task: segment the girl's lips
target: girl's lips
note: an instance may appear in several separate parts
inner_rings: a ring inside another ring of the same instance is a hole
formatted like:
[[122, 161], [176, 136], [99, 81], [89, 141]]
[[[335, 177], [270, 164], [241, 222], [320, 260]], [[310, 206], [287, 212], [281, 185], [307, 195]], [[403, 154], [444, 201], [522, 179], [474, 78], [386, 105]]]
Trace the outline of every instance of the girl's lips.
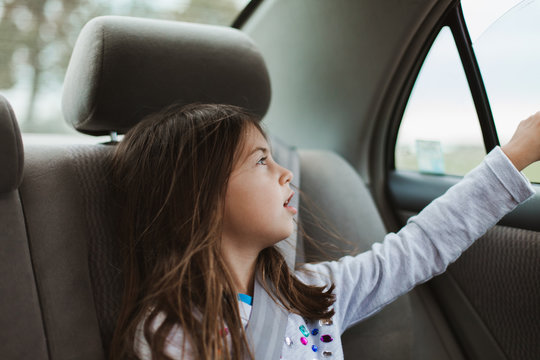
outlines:
[[286, 209], [294, 214], [298, 213], [297, 212], [297, 209], [294, 207], [289, 205], [290, 200], [291, 200], [295, 193], [294, 194], [294, 190], [289, 197], [285, 202], [283, 205]]
[[293, 215], [297, 213], [297, 209], [295, 207], [287, 205], [286, 208], [289, 211], [293, 213]]
[[287, 206], [294, 195], [295, 194], [294, 191], [293, 191], [288, 198], [284, 203], [284, 207], [286, 207]]

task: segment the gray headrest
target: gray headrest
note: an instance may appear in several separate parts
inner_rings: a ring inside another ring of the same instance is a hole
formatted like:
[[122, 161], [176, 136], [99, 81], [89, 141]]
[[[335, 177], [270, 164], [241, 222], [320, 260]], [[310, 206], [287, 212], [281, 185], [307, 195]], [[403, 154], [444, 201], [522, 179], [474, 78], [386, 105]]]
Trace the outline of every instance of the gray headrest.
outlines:
[[244, 107], [262, 117], [267, 111], [270, 100], [270, 83], [265, 63], [252, 40], [242, 32], [233, 28], [177, 22], [112, 16], [97, 17], [85, 25], [76, 43], [65, 78], [62, 102], [62, 107], [65, 119], [81, 132], [96, 135], [107, 134], [112, 131], [124, 133], [146, 115], [174, 102], [181, 103], [205, 102], [230, 104]]
[[4, 97], [0, 95], [0, 165], [1, 169], [0, 174], [0, 193], [5, 193], [17, 189], [22, 181], [22, 176], [24, 161], [24, 155], [21, 135], [15, 115], [9, 103]]

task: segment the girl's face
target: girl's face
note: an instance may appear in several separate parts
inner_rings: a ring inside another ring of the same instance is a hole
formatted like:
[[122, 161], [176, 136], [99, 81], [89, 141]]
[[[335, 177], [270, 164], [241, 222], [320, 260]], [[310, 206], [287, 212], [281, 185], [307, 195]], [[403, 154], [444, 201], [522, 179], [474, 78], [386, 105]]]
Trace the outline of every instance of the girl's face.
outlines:
[[267, 141], [255, 126], [250, 126], [246, 134], [242, 148], [229, 179], [225, 200], [225, 208], [223, 230], [223, 238], [225, 242], [230, 242], [244, 250], [251, 249], [259, 251], [288, 237], [294, 229], [293, 216], [296, 212], [296, 208], [286, 205], [294, 193], [289, 186], [293, 176], [291, 172], [279, 165], [272, 159]]

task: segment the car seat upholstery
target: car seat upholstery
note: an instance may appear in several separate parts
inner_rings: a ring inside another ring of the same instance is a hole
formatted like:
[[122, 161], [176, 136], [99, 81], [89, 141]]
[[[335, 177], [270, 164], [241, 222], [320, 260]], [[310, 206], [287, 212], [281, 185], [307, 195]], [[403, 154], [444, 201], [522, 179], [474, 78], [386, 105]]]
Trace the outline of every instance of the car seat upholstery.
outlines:
[[[107, 352], [121, 295], [121, 276], [115, 242], [115, 209], [110, 200], [114, 191], [108, 179], [107, 157], [113, 147], [107, 144], [85, 145], [26, 146], [24, 178], [19, 189], [22, 147], [12, 112], [4, 104], [0, 121], [2, 141], [2, 166], [11, 173], [3, 172], [0, 179], [2, 225], [11, 229], [1, 235], [3, 275], [0, 283], [2, 294], [13, 294], [10, 298], [3, 297], [2, 318], [2, 354], [15, 354], [11, 358], [27, 358], [24, 351], [32, 351], [31, 359], [104, 359]], [[212, 26], [117, 17], [101, 17], [93, 20], [83, 29], [75, 47], [66, 77], [62, 102], [65, 119], [79, 131], [93, 135], [124, 133], [145, 115], [173, 102], [202, 102], [227, 103], [242, 106], [262, 116], [267, 110], [270, 99], [270, 82], [264, 62], [252, 40], [238, 30]], [[367, 249], [372, 242], [382, 239], [385, 231], [369, 192], [354, 170], [340, 156], [325, 151], [299, 150], [301, 173], [301, 190], [329, 219], [344, 237], [353, 240], [361, 251]], [[343, 339], [345, 353], [372, 359], [375, 354], [386, 354], [378, 358], [408, 358], [411, 350], [411, 311], [406, 297], [349, 332]], [[297, 252], [297, 261], [309, 260], [314, 251], [301, 243]], [[306, 233], [316, 238], [325, 237], [316, 228], [308, 226], [310, 216], [305, 212]], [[301, 198], [301, 223], [305, 207]], [[273, 141], [273, 147], [286, 145]]]
[[[109, 191], [107, 182], [103, 180], [104, 170], [101, 165], [108, 150], [105, 145], [71, 146], [54, 145], [46, 146], [30, 146], [25, 148], [25, 175], [20, 189], [24, 210], [30, 247], [50, 359], [100, 359], [104, 357], [97, 317], [100, 303], [96, 301], [100, 293], [99, 284], [93, 284], [90, 271], [97, 255], [96, 246], [102, 236], [109, 241], [114, 240], [109, 225], [114, 213], [101, 201]], [[110, 275], [103, 281], [109, 281], [115, 277]], [[100, 209], [104, 212], [96, 214]]]
[[22, 206], [19, 194], [19, 187], [22, 181], [23, 165], [23, 147], [21, 137], [16, 118], [10, 105], [5, 98], [0, 96], [0, 162], [2, 169], [0, 173], [0, 230], [0, 286], [0, 323], [3, 327], [0, 332], [1, 356], [6, 359], [29, 358], [43, 359], [47, 357], [45, 337], [30, 254], [28, 245]]

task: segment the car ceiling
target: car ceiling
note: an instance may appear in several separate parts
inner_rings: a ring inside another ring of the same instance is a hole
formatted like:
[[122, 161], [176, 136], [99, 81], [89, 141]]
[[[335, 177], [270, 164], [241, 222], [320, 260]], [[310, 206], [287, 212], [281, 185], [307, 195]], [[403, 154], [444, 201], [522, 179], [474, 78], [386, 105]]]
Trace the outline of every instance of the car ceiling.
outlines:
[[243, 25], [242, 30], [249, 34], [259, 46], [267, 63], [272, 83], [272, 100], [265, 122], [270, 131], [284, 140], [301, 148], [318, 148], [336, 151], [353, 164], [368, 184], [371, 174], [383, 169], [369, 169], [384, 164], [384, 139], [390, 119], [404, 85], [436, 25], [452, 1], [419, 0], [358, 1], [342, 0], [264, 0]]

